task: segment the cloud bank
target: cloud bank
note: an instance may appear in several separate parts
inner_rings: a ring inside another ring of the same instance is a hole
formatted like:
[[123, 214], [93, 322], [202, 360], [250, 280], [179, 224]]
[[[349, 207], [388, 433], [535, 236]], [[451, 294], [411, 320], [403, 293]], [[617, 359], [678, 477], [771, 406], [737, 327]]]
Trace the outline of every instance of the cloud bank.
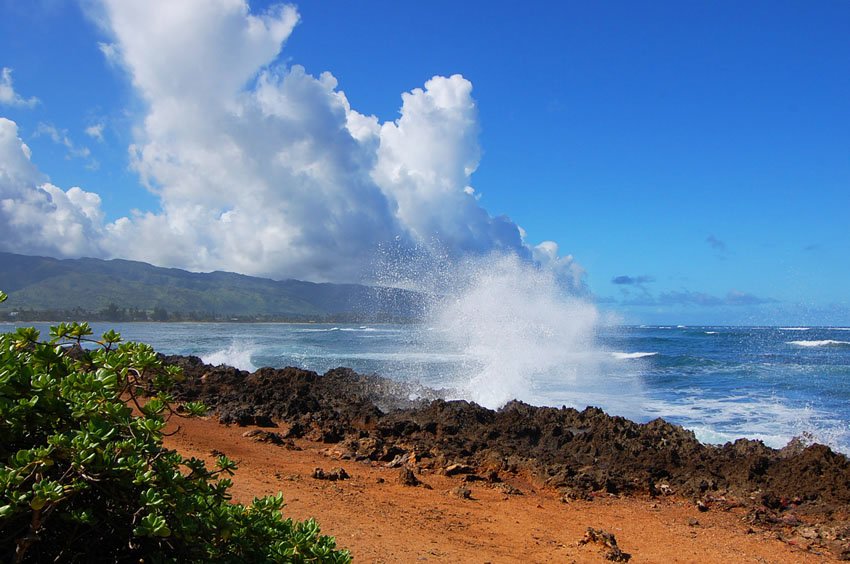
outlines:
[[[294, 6], [278, 5], [254, 15], [244, 0], [101, 0], [95, 18], [111, 39], [100, 46], [109, 63], [123, 69], [146, 108], [129, 151], [131, 165], [145, 186], [159, 197], [161, 209], [103, 223], [98, 196], [75, 187], [65, 192], [49, 184], [29, 161], [29, 152], [11, 121], [3, 124], [2, 156], [10, 172], [0, 179], [0, 197], [16, 237], [3, 244], [9, 250], [62, 255], [118, 256], [195, 270], [230, 270], [253, 275], [335, 281], [369, 280], [377, 251], [389, 243], [398, 250], [433, 248], [449, 260], [492, 253], [510, 253], [554, 268], [570, 288], [583, 289], [584, 272], [570, 256], [561, 256], [556, 243], [526, 244], [523, 231], [507, 217], [492, 217], [480, 204], [471, 180], [480, 160], [478, 116], [471, 83], [460, 75], [434, 77], [403, 95], [399, 118], [385, 123], [354, 110], [332, 74], [310, 75], [302, 66], [276, 66], [282, 47], [300, 19]], [[61, 219], [66, 234], [56, 242], [48, 219]]]

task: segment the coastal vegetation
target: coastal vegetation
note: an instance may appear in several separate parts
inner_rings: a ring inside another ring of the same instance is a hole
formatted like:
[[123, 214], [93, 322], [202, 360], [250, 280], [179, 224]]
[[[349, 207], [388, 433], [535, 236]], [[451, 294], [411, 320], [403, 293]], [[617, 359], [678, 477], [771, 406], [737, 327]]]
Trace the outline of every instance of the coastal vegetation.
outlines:
[[224, 562], [349, 562], [349, 552], [338, 550], [333, 539], [322, 535], [315, 520], [296, 522], [281, 516], [282, 494], [255, 499], [250, 506], [232, 503], [229, 490], [236, 465], [222, 454], [211, 469], [201, 459], [184, 457], [161, 443], [171, 420], [203, 414], [205, 407], [200, 402], [175, 403], [170, 390], [182, 377], [178, 368], [166, 365], [148, 345], [125, 342], [112, 330], [95, 339], [88, 324], [61, 324], [52, 328], [49, 339], [43, 340], [36, 329], [26, 328], [0, 335], [0, 559], [11, 562], [69, 561]]

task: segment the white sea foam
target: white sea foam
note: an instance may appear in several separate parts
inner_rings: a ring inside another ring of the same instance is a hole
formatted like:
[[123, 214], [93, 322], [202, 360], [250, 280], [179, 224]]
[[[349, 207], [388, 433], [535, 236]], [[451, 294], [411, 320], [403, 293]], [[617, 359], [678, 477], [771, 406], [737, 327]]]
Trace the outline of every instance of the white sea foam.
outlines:
[[794, 437], [804, 435], [843, 453], [850, 452], [850, 431], [847, 424], [835, 420], [826, 413], [809, 406], [794, 407], [773, 396], [750, 394], [729, 395], [721, 398], [706, 396], [701, 390], [693, 389], [684, 394], [681, 400], [655, 398], [644, 402], [643, 408], [647, 414], [671, 419], [694, 431], [699, 440], [706, 443], [718, 444], [744, 437], [761, 441], [773, 448], [782, 448]]
[[805, 340], [791, 341], [786, 344], [809, 348], [822, 347], [843, 347], [850, 346], [850, 341], [844, 341], [827, 339], [829, 340]]
[[654, 356], [658, 354], [657, 352], [630, 352], [632, 353], [624, 352], [612, 352], [611, 354], [615, 359], [622, 360], [636, 359]]
[[240, 370], [244, 370], [252, 372], [258, 368], [250, 361], [254, 350], [253, 344], [234, 341], [231, 345], [226, 348], [207, 354], [201, 355], [201, 359], [207, 364], [216, 366], [221, 365], [231, 366]]
[[716, 331], [705, 331], [704, 334], [709, 335], [714, 335], [719, 333]]
[[785, 331], [808, 331], [812, 328], [808, 327], [781, 327], [778, 329]]
[[329, 328], [309, 328], [301, 329], [297, 332], [308, 333], [322, 333], [345, 332], [376, 332], [378, 329], [366, 326], [354, 327], [338, 327], [334, 326]]

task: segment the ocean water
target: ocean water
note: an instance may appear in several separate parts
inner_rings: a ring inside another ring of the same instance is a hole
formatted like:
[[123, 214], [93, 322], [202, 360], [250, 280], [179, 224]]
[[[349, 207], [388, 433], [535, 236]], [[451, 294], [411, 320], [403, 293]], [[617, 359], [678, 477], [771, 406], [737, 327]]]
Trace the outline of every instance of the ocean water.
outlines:
[[[585, 325], [571, 322], [568, 336], [544, 323], [534, 325], [533, 331], [509, 318], [502, 325], [490, 323], [459, 331], [457, 324], [381, 325], [158, 323], [93, 324], [96, 333], [115, 327], [125, 339], [147, 342], [163, 353], [197, 355], [210, 364], [228, 364], [248, 371], [263, 366], [296, 366], [320, 372], [340, 366], [446, 390], [448, 397], [469, 399], [494, 408], [515, 397], [531, 404], [583, 408], [590, 404], [641, 422], [660, 417], [693, 430], [703, 442], [721, 443], [741, 437], [756, 438], [777, 449], [799, 435], [850, 454], [850, 329], [838, 327], [756, 327], [602, 326], [593, 323], [590, 335], [579, 338], [573, 333]], [[0, 331], [12, 330], [12, 324], [0, 324]], [[46, 332], [49, 324], [34, 324]]]

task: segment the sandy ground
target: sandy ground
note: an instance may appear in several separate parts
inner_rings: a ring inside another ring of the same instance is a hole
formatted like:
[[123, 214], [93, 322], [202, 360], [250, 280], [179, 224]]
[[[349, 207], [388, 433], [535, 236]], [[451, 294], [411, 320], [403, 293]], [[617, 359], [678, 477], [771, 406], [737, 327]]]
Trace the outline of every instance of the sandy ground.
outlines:
[[[181, 431], [166, 439], [166, 445], [183, 453], [213, 462], [213, 451], [222, 452], [239, 464], [232, 492], [236, 501], [249, 503], [253, 498], [282, 491], [286, 502], [285, 514], [298, 520], [313, 516], [320, 522], [323, 532], [336, 537], [338, 546], [350, 549], [356, 562], [603, 562], [603, 546], [592, 543], [580, 545], [588, 526], [615, 534], [620, 549], [632, 555], [631, 562], [725, 562], [830, 562], [831, 556], [811, 554], [776, 538], [776, 533], [751, 530], [736, 510], [700, 512], [691, 501], [673, 498], [598, 498], [593, 501], [561, 502], [555, 492], [538, 489], [519, 478], [509, 484], [523, 493], [510, 496], [503, 490], [481, 481], [462, 485], [471, 491], [471, 499], [463, 499], [451, 491], [463, 484], [460, 476], [417, 475], [432, 488], [404, 486], [398, 482], [400, 469], [336, 459], [328, 445], [296, 440], [301, 450], [291, 450], [242, 437], [251, 427], [226, 427], [211, 419], [180, 420]], [[327, 471], [340, 466], [352, 477], [343, 481], [316, 480], [311, 476], [317, 467]]]

